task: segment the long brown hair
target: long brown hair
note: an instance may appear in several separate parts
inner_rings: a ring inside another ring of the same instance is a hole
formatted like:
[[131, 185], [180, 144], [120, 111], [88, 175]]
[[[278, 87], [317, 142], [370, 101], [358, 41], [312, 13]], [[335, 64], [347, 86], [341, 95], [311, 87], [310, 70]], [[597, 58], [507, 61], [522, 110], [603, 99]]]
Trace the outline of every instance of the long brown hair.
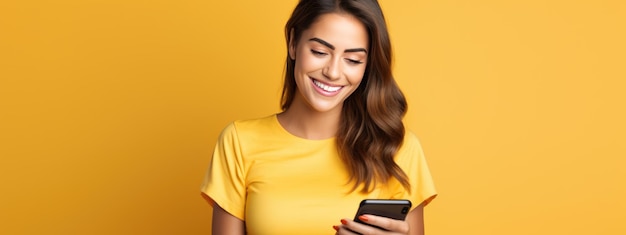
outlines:
[[[406, 99], [397, 85], [392, 75], [391, 67], [392, 59], [392, 50], [385, 20], [380, 6], [376, 0], [301, 0], [293, 12], [285, 27], [285, 32], [288, 48], [290, 41], [298, 42], [303, 31], [309, 28], [316, 19], [321, 15], [329, 13], [345, 13], [353, 15], [367, 28], [370, 42], [367, 65], [362, 82], [355, 92], [344, 101], [339, 128], [336, 138], [339, 153], [350, 174], [350, 182], [354, 182], [353, 191], [362, 185], [361, 192], [369, 192], [375, 188], [378, 183], [386, 184], [392, 177], [397, 179], [408, 191], [409, 187], [407, 176], [394, 161], [394, 157], [403, 142], [405, 131], [402, 120], [407, 108]], [[287, 55], [284, 86], [282, 93], [281, 105], [283, 110], [288, 110], [296, 94], [296, 85], [294, 75], [295, 62]]]

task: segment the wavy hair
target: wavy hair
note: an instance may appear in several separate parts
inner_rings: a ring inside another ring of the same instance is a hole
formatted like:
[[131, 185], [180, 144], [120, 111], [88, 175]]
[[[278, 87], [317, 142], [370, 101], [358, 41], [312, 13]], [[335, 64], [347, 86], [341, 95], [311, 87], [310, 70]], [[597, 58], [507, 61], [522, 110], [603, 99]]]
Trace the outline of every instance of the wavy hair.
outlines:
[[[379, 4], [376, 0], [300, 0], [286, 24], [285, 33], [288, 48], [290, 40], [297, 43], [303, 32], [309, 28], [319, 16], [329, 13], [347, 13], [357, 18], [367, 28], [370, 44], [367, 63], [363, 79], [359, 87], [344, 101], [339, 128], [336, 138], [339, 154], [350, 175], [350, 182], [355, 183], [351, 191], [361, 188], [360, 192], [370, 192], [375, 189], [378, 183], [387, 184], [392, 177], [396, 179], [408, 190], [410, 189], [407, 176], [395, 162], [394, 157], [403, 142], [405, 131], [402, 119], [407, 109], [406, 99], [394, 79], [391, 71], [392, 57], [392, 50], [385, 19]], [[286, 111], [291, 105], [296, 93], [296, 86], [294, 74], [295, 62], [287, 54], [285, 76], [281, 100], [281, 108]]]

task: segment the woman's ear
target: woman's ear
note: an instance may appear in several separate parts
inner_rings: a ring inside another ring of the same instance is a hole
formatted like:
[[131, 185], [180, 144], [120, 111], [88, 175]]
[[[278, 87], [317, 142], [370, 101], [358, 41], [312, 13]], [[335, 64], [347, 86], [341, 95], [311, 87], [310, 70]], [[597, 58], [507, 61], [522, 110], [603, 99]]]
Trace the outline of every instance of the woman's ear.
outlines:
[[291, 60], [295, 60], [296, 56], [296, 46], [294, 40], [294, 30], [293, 27], [290, 31], [289, 41], [288, 48], [288, 53]]

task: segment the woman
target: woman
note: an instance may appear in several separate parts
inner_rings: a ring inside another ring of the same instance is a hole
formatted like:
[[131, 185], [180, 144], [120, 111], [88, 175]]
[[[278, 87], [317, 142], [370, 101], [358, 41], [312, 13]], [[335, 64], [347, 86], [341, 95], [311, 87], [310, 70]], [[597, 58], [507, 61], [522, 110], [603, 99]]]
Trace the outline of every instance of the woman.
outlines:
[[[288, 50], [282, 100], [283, 112], [264, 118], [234, 122], [224, 129], [217, 143], [202, 189], [213, 205], [213, 234], [330, 234], [423, 234], [423, 208], [436, 195], [430, 174], [417, 139], [411, 132], [406, 133], [402, 120], [406, 110], [406, 100], [392, 77], [391, 68], [391, 48], [385, 21], [377, 0], [300, 0], [285, 27]], [[360, 201], [367, 198], [392, 199], [409, 199], [414, 203], [405, 221], [397, 220], [371, 215], [361, 217], [365, 222], [380, 228], [352, 222]]]

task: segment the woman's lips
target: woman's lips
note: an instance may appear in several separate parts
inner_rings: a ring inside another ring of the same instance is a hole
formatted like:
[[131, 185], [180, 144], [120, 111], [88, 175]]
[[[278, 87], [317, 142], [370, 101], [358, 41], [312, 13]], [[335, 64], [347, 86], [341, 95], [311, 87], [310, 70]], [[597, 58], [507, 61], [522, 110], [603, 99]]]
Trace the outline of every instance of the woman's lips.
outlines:
[[343, 88], [343, 86], [334, 86], [326, 84], [314, 79], [312, 79], [313, 83], [314, 84], [316, 88], [318, 88], [323, 91], [327, 93], [335, 93], [339, 91], [339, 90]]

